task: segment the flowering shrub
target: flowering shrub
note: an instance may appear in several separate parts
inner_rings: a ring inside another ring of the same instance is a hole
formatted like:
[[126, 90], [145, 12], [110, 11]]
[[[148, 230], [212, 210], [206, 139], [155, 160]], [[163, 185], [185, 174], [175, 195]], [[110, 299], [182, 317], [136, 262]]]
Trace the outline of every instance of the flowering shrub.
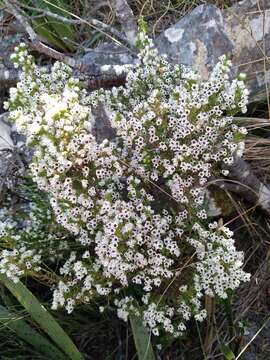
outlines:
[[[165, 58], [159, 56], [150, 39], [142, 31], [138, 36], [139, 62], [128, 70], [126, 86], [107, 90], [99, 90], [89, 94], [73, 76], [70, 67], [56, 61], [50, 72], [36, 65], [22, 43], [16, 50], [12, 61], [23, 70], [16, 88], [10, 90], [10, 101], [6, 105], [18, 130], [26, 135], [28, 145], [33, 146], [35, 151], [30, 169], [32, 177], [39, 189], [47, 193], [56, 223], [68, 232], [74, 240], [65, 244], [65, 255], [58, 273], [56, 286], [53, 291], [53, 309], [64, 306], [70, 314], [76, 304], [87, 303], [97, 295], [106, 296], [114, 302], [119, 317], [126, 321], [130, 313], [140, 316], [155, 336], [164, 331], [178, 337], [186, 330], [186, 322], [192, 317], [201, 322], [207, 315], [202, 302], [204, 294], [226, 298], [228, 290], [236, 289], [241, 282], [249, 280], [249, 275], [242, 270], [243, 254], [235, 249], [232, 232], [226, 227], [210, 221], [207, 214], [207, 182], [212, 176], [228, 175], [228, 170], [221, 170], [221, 164], [232, 165], [235, 155], [242, 156], [246, 129], [234, 125], [232, 116], [238, 111], [246, 111], [247, 91], [241, 78], [229, 81], [230, 61], [223, 55], [206, 82], [202, 81], [196, 74], [183, 66], [169, 64]], [[2, 251], [0, 269], [14, 280], [26, 274], [28, 270], [42, 274], [48, 248], [32, 248], [30, 242], [21, 246], [21, 238], [3, 229], [1, 235], [13, 237], [13, 249]], [[109, 112], [111, 125], [116, 131], [115, 139], [98, 143], [92, 131], [94, 120], [91, 109], [101, 101]], [[59, 244], [63, 241], [58, 235]]]

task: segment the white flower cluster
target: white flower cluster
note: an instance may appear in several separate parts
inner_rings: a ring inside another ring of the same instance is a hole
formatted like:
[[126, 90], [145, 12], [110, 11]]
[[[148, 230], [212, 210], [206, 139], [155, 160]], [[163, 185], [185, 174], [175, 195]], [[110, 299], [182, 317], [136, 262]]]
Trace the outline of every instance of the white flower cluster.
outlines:
[[7, 205], [11, 203], [11, 199], [5, 199], [5, 205], [0, 212], [0, 245], [2, 250], [0, 253], [0, 273], [5, 274], [15, 282], [19, 281], [19, 278], [28, 274], [33, 274], [42, 272], [41, 263], [45, 259], [52, 264], [64, 257], [65, 250], [69, 250], [68, 242], [62, 229], [56, 224], [52, 223], [53, 219], [51, 211], [48, 208], [48, 203], [39, 191], [30, 184], [19, 184], [18, 194], [27, 200], [27, 204], [17, 204], [17, 210], [14, 214]]
[[[214, 175], [222, 174], [220, 163], [232, 164], [235, 155], [243, 150], [245, 130], [234, 125], [232, 115], [238, 111], [246, 111], [247, 92], [241, 79], [229, 81], [228, 76], [230, 62], [224, 55], [206, 82], [201, 81], [196, 74], [182, 66], [169, 64], [165, 59], [159, 56], [150, 39], [142, 32], [138, 35], [139, 61], [128, 73], [126, 86], [106, 91], [102, 89], [89, 94], [71, 74], [71, 70], [65, 64], [55, 63], [50, 72], [35, 65], [22, 43], [16, 50], [13, 61], [24, 68], [17, 87], [11, 90], [10, 100], [6, 105], [18, 129], [26, 135], [28, 143], [36, 150], [30, 167], [32, 176], [40, 189], [48, 193], [56, 221], [75, 238], [59, 271], [59, 283], [54, 289], [53, 308], [64, 305], [69, 313], [73, 310], [75, 305], [89, 302], [95, 295], [102, 295], [113, 299], [118, 311], [118, 316], [127, 321], [129, 313], [140, 314], [148, 327], [157, 335], [164, 331], [174, 336], [182, 335], [186, 328], [185, 322], [193, 316], [200, 322], [207, 316], [201, 301], [203, 295], [226, 297], [226, 292], [237, 287], [241, 281], [247, 281], [249, 277], [242, 269], [243, 254], [235, 249], [232, 233], [225, 227], [220, 228], [214, 223], [208, 225], [205, 194], [208, 179]], [[111, 126], [116, 129], [117, 137], [112, 141], [105, 140], [100, 145], [91, 131], [94, 120], [91, 109], [98, 101], [103, 103], [111, 113]], [[10, 268], [7, 276], [13, 277]]]
[[192, 226], [197, 238], [187, 238], [187, 240], [196, 250], [197, 257], [199, 261], [196, 265], [197, 274], [194, 277], [194, 282], [197, 293], [203, 292], [212, 297], [216, 295], [222, 298], [227, 298], [226, 289], [235, 289], [239, 286], [241, 281], [249, 281], [249, 274], [245, 273], [241, 268], [243, 261], [243, 253], [236, 251], [232, 237], [233, 233], [229, 229], [224, 226], [218, 227], [218, 223], [214, 222], [209, 224], [209, 229], [205, 230], [200, 224], [196, 223]]

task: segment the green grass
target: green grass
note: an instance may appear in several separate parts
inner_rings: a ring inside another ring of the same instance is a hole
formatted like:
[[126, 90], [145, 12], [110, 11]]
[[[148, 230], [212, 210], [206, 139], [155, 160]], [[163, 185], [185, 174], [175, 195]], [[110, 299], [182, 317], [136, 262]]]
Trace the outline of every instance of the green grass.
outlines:
[[[62, 352], [62, 358], [65, 358], [64, 353], [70, 360], [81, 360], [83, 359], [82, 355], [67, 334], [61, 327], [57, 321], [53, 317], [31, 292], [24, 286], [22, 282], [15, 283], [9, 279], [4, 275], [0, 275], [0, 281], [13, 295], [23, 307], [27, 310], [31, 317], [36, 323], [50, 338], [59, 348]], [[22, 327], [27, 325], [18, 323], [16, 325], [16, 331], [22, 334]], [[29, 334], [24, 340], [29, 339], [30, 333], [30, 329], [26, 328]], [[43, 353], [44, 351], [45, 345], [40, 343], [41, 348]], [[5, 308], [2, 308], [3, 313], [4, 312]]]

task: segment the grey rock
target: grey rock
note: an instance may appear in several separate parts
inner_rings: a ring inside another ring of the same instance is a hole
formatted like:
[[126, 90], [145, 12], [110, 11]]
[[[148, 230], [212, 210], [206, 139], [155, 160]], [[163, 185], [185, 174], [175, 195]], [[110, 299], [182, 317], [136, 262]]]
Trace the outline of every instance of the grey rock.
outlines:
[[245, 72], [247, 75], [247, 84], [250, 90], [252, 100], [258, 99], [265, 96], [266, 86], [270, 80], [269, 54], [270, 48], [270, 12], [263, 10], [270, 7], [270, 0], [265, 0], [263, 9], [258, 9], [258, 2], [255, 0], [244, 0], [231, 7], [226, 10], [221, 10], [212, 5], [202, 5], [197, 7], [189, 14], [185, 16], [175, 24], [163, 32], [156, 40], [156, 44], [160, 52], [167, 55], [169, 60], [175, 63], [181, 63], [193, 68], [200, 73], [203, 78], [207, 78], [209, 72], [218, 60], [219, 56], [223, 54], [227, 54], [231, 57], [233, 64], [233, 76], [239, 72]]
[[14, 137], [14, 131], [12, 131], [12, 127], [7, 122], [8, 113], [0, 114], [0, 202], [4, 194], [5, 188], [14, 188], [16, 185], [19, 179], [23, 174], [25, 169], [25, 157], [28, 151], [22, 151], [24, 148], [24, 143], [17, 143]]
[[17, 79], [17, 72], [14, 68], [12, 63], [10, 60], [10, 56], [13, 52], [15, 47], [18, 43], [22, 41], [22, 35], [16, 33], [8, 35], [3, 33], [2, 36], [0, 34], [0, 114], [4, 111], [2, 104], [8, 97], [8, 91], [9, 87], [15, 83]]
[[106, 65], [121, 65], [133, 63], [135, 59], [134, 58], [129, 50], [114, 43], [109, 43], [105, 42], [107, 43], [102, 43], [94, 49], [88, 52], [82, 57], [81, 61], [85, 64], [95, 64], [99, 66]]
[[[22, 40], [23, 42], [23, 36], [14, 29], [15, 33], [11, 34], [0, 35], [0, 68], [3, 67], [13, 69], [13, 64], [10, 59], [10, 55], [14, 52], [14, 47], [18, 45]], [[14, 24], [10, 24], [11, 29], [12, 31], [13, 25]]]
[[100, 143], [105, 139], [111, 140], [116, 136], [114, 129], [111, 128], [109, 119], [109, 115], [106, 110], [104, 106], [100, 103], [97, 107], [92, 109], [92, 112], [95, 120], [93, 130], [93, 134], [94, 134], [96, 138], [98, 143]]
[[[131, 54], [129, 50], [116, 44], [112, 43], [102, 43], [94, 49], [90, 51], [82, 57], [81, 61], [86, 65], [90, 64], [95, 65], [99, 67], [103, 65], [120, 65], [131, 64], [136, 61], [135, 57]], [[115, 131], [111, 128], [106, 110], [102, 104], [98, 104], [97, 108], [93, 108], [92, 110], [95, 120], [93, 132], [97, 139], [99, 143], [106, 139], [112, 139], [115, 135]]]
[[9, 125], [5, 122], [5, 114], [1, 114], [3, 115], [0, 115], [0, 152], [6, 150], [12, 150], [14, 146], [11, 136], [11, 129]]
[[9, 126], [5, 123], [4, 118], [5, 120], [5, 115], [1, 115], [0, 118], [0, 194], [2, 191], [2, 189], [7, 180], [9, 176], [11, 166], [12, 156], [14, 146], [13, 142], [11, 138], [11, 130]]
[[[163, 32], [155, 41], [160, 53], [167, 55], [169, 60], [175, 63], [181, 63], [199, 70], [205, 74], [208, 72], [205, 68], [209, 69], [213, 67], [218, 59], [224, 52], [228, 53], [233, 51], [233, 44], [229, 37], [225, 31], [222, 11], [213, 5], [201, 5], [194, 9], [189, 15], [185, 16], [174, 25]], [[198, 59], [203, 60], [200, 65]]]

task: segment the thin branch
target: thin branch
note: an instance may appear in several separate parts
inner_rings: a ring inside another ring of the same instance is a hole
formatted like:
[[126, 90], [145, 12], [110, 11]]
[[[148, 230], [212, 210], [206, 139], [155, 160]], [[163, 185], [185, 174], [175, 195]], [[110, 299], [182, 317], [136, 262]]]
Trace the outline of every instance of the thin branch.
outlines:
[[66, 55], [55, 50], [44, 44], [40, 41], [38, 36], [35, 32], [26, 18], [22, 13], [20, 9], [13, 3], [11, 5], [11, 1], [7, 0], [3, 0], [9, 12], [15, 16], [15, 17], [20, 23], [25, 30], [28, 35], [30, 40], [31, 40], [31, 47], [37, 51], [41, 53], [45, 54], [50, 57], [66, 63], [67, 64], [72, 67], [79, 67], [79, 64], [77, 64], [76, 60]]
[[[126, 65], [105, 65], [99, 66], [95, 64], [81, 64], [81, 65], [77, 63], [77, 65], [74, 71], [74, 76], [78, 77], [82, 82], [86, 88], [90, 91], [96, 90], [100, 88], [110, 88], [114, 86], [117, 87], [125, 85], [127, 71], [129, 66], [132, 66], [132, 64]], [[13, 69], [0, 69], [0, 83], [1, 87], [6, 87], [15, 86], [19, 78], [20, 71]], [[57, 53], [57, 60], [64, 61], [65, 59], [61, 60], [61, 53]], [[49, 52], [53, 50], [48, 47], [48, 51], [45, 55], [49, 55]], [[51, 55], [54, 57], [55, 53]]]
[[86, 20], [82, 18], [78, 19], [70, 19], [47, 10], [38, 8], [24, 4], [19, 4], [16, 0], [12, 0], [13, 3], [15, 3], [22, 8], [38, 12], [40, 14], [37, 16], [48, 16], [69, 25], [80, 25], [84, 24], [89, 25], [93, 27], [97, 30], [106, 32], [106, 31], [114, 36], [129, 46], [129, 42], [127, 38], [120, 32], [116, 29], [107, 24], [104, 23], [96, 19], [90, 18]]
[[126, 0], [111, 0], [111, 4], [115, 11], [122, 28], [122, 30], [125, 34], [130, 44], [133, 45], [135, 44], [136, 37], [138, 30], [136, 21], [132, 10], [128, 4]]
[[118, 87], [125, 85], [126, 80], [126, 76], [129, 68], [133, 66], [132, 64], [118, 65], [102, 65], [100, 66], [96, 64], [91, 64], [83, 64], [80, 69], [80, 73], [74, 75], [79, 77], [79, 78], [88, 90], [91, 91], [101, 88], [110, 88], [114, 86]]
[[270, 188], [266, 184], [262, 183], [258, 177], [254, 174], [250, 166], [244, 159], [237, 157], [235, 160], [234, 164], [229, 167], [229, 174], [230, 178], [239, 183], [232, 184], [224, 183], [220, 187], [226, 188], [231, 191], [239, 194], [244, 197], [247, 201], [253, 204], [255, 203], [266, 211], [270, 211]]
[[15, 17], [19, 22], [22, 26], [28, 35], [31, 41], [35, 41], [37, 39], [37, 35], [36, 34], [27, 20], [22, 14], [19, 10], [15, 4], [11, 4], [11, 2], [7, 0], [4, 0], [4, 3], [8, 9], [11, 14], [15, 16]]
[[125, 85], [126, 80], [126, 76], [124, 73], [122, 76], [118, 75], [110, 74], [109, 76], [103, 75], [101, 75], [93, 77], [89, 76], [87, 80], [83, 82], [89, 91], [93, 91], [101, 88], [108, 89], [112, 88], [113, 87], [117, 87]]

